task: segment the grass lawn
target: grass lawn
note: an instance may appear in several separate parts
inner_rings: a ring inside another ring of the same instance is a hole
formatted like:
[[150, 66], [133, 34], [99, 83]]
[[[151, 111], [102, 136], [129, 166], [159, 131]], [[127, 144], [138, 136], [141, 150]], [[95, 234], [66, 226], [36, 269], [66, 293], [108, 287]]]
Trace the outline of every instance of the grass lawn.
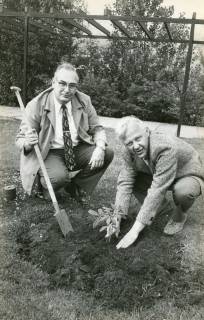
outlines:
[[[191, 209], [189, 219], [182, 234], [171, 237], [166, 236], [161, 232], [169, 217], [165, 214], [157, 217], [151, 227], [146, 228], [137, 243], [125, 250], [116, 250], [117, 239], [106, 242], [102, 233], [92, 227], [93, 221], [88, 212], [68, 197], [63, 196], [60, 202], [61, 208], [65, 208], [73, 225], [75, 232], [64, 239], [53, 216], [54, 210], [51, 204], [34, 196], [29, 197], [23, 193], [18, 170], [19, 154], [14, 145], [15, 135], [20, 122], [13, 120], [0, 120], [0, 145], [1, 149], [0, 168], [1, 179], [0, 228], [0, 320], [7, 320], [47, 320], [77, 320], [123, 320], [165, 320], [199, 320], [204, 318], [204, 256], [203, 252], [204, 236], [203, 198], [199, 199]], [[92, 197], [91, 207], [95, 209], [99, 208], [103, 205], [108, 206], [114, 202], [117, 176], [121, 165], [120, 153], [121, 145], [116, 141], [113, 130], [107, 130], [110, 144], [115, 149], [115, 159], [100, 182]], [[16, 200], [8, 202], [4, 199], [3, 186], [15, 183], [17, 190]], [[123, 221], [120, 237], [125, 234], [132, 224], [135, 218], [135, 214], [132, 209], [127, 220]], [[200, 153], [204, 161], [204, 146], [203, 141], [196, 139], [189, 140]]]

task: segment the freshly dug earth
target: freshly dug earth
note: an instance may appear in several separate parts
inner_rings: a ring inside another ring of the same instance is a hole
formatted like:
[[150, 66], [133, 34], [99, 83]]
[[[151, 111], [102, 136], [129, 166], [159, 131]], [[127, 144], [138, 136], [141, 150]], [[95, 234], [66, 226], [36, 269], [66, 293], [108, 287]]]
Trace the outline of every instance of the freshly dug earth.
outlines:
[[[182, 250], [180, 236], [170, 237], [163, 236], [162, 230], [167, 220], [167, 216], [160, 216], [151, 227], [145, 230], [136, 244], [126, 250], [116, 250], [116, 238], [107, 243], [104, 238], [104, 233], [99, 233], [98, 229], [92, 230], [92, 220], [87, 211], [81, 208], [72, 200], [68, 197], [63, 199], [63, 207], [66, 208], [75, 231], [64, 239], [53, 215], [54, 211], [51, 204], [37, 198], [32, 197], [18, 200], [11, 204], [7, 205], [6, 214], [13, 215], [16, 209], [17, 218], [12, 227], [12, 231], [15, 236], [17, 244], [16, 249], [21, 258], [31, 262], [49, 274], [50, 288], [62, 287], [67, 290], [76, 289], [91, 294], [98, 303], [110, 308], [132, 309], [141, 306], [150, 307], [159, 299], [175, 299], [176, 305], [191, 303], [192, 290], [204, 287], [204, 270], [200, 269], [193, 273], [181, 266]], [[131, 216], [122, 224], [122, 236], [129, 229], [135, 217]], [[200, 300], [192, 303], [204, 303]], [[15, 171], [11, 175], [14, 177]]]
[[[13, 183], [17, 186], [17, 197], [16, 201], [6, 202], [1, 191], [2, 204], [1, 209], [2, 217], [6, 216], [11, 218], [12, 224], [8, 226], [7, 234], [16, 242], [15, 250], [21, 259], [28, 261], [48, 275], [50, 289], [62, 288], [67, 291], [74, 290], [91, 296], [96, 307], [100, 305], [109, 310], [113, 309], [130, 311], [136, 308], [151, 308], [158, 300], [165, 301], [169, 299], [179, 308], [186, 308], [186, 305], [198, 305], [204, 308], [204, 270], [203, 265], [198, 266], [194, 271], [182, 263], [184, 248], [181, 234], [171, 237], [165, 236], [162, 231], [170, 215], [165, 214], [158, 216], [151, 227], [147, 227], [141, 235], [137, 243], [125, 250], [116, 250], [117, 239], [113, 238], [109, 243], [104, 238], [104, 232], [100, 233], [98, 229], [92, 229], [93, 218], [88, 214], [88, 210], [82, 208], [65, 193], [61, 193], [60, 207], [66, 209], [72, 223], [74, 230], [65, 240], [54, 217], [53, 205], [33, 196], [29, 197], [22, 191], [18, 169], [7, 168], [1, 171], [1, 186]], [[109, 206], [114, 201], [116, 181], [121, 163], [119, 153], [121, 147], [118, 143], [115, 149], [116, 156], [114, 162], [108, 170], [93, 195], [90, 208], [97, 209], [104, 205]], [[133, 209], [127, 219], [122, 222], [120, 238], [129, 230], [135, 218], [136, 213]], [[198, 224], [201, 213], [197, 212], [192, 208], [191, 215], [198, 214]], [[109, 138], [113, 143], [113, 133], [110, 129]], [[200, 210], [201, 206], [195, 210]]]

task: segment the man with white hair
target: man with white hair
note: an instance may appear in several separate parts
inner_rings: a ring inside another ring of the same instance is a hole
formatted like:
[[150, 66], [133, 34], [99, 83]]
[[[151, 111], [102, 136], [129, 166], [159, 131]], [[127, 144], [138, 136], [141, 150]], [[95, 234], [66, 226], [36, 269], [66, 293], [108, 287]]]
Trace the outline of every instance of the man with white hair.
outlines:
[[[176, 210], [164, 229], [164, 233], [172, 235], [182, 230], [187, 217], [187, 212], [194, 202], [196, 198], [200, 196], [202, 192], [201, 190], [204, 182], [204, 172], [200, 158], [196, 150], [190, 145], [179, 138], [162, 133], [151, 131], [147, 128], [141, 120], [132, 116], [128, 116], [121, 119], [116, 132], [125, 147], [125, 150], [123, 155], [124, 163], [118, 178], [115, 205], [115, 210], [122, 210], [123, 214], [127, 214], [132, 194], [134, 194], [141, 204], [141, 207], [134, 223], [130, 230], [117, 245], [117, 249], [122, 248], [126, 248], [136, 241], [139, 234], [145, 226], [151, 224], [155, 216], [161, 208], [167, 190], [171, 190], [173, 194], [173, 198], [176, 206]], [[117, 221], [117, 232], [120, 227], [120, 221]]]
[[[20, 168], [22, 183], [26, 192], [30, 195], [35, 178], [39, 177], [44, 198], [49, 199], [47, 187], [34, 150], [34, 145], [38, 142], [44, 160], [47, 171], [54, 189], [57, 190], [63, 187], [77, 200], [80, 202], [86, 201], [84, 194], [92, 192], [113, 158], [113, 151], [107, 147], [106, 136], [104, 128], [100, 125], [96, 111], [92, 105], [90, 97], [78, 90], [78, 85], [79, 79], [75, 68], [70, 63], [62, 63], [57, 68], [55, 72], [51, 87], [41, 93], [29, 102], [26, 108], [26, 112], [31, 130], [27, 127], [25, 121], [22, 121], [19, 132], [17, 136], [16, 143], [21, 151], [21, 159]], [[79, 171], [74, 177], [70, 181], [71, 171]]]

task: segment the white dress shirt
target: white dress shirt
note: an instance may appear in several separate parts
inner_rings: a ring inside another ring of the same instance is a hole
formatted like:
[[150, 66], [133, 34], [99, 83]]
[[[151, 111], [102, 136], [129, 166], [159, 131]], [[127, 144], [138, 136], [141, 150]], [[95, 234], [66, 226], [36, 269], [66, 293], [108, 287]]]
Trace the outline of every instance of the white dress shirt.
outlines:
[[[55, 117], [56, 121], [55, 126], [55, 131], [53, 139], [51, 143], [51, 149], [55, 149], [64, 148], [63, 132], [62, 123], [62, 110], [61, 105], [63, 105], [59, 103], [55, 97], [54, 96], [55, 113]], [[70, 132], [72, 140], [73, 146], [75, 146], [77, 145], [79, 141], [77, 132], [75, 124], [73, 119], [72, 110], [72, 106], [71, 101], [66, 104], [65, 104], [67, 109], [67, 113], [69, 124]]]

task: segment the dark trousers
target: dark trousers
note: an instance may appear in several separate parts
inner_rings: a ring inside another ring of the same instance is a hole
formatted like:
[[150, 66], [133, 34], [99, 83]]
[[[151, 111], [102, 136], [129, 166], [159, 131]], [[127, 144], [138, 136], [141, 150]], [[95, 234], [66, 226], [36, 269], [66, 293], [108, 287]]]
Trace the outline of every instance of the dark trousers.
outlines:
[[[95, 146], [84, 143], [81, 143], [74, 148], [75, 159], [76, 165], [73, 171], [77, 171], [80, 170], [72, 179], [77, 185], [83, 188], [86, 192], [91, 193], [94, 189], [107, 168], [111, 162], [113, 158], [114, 154], [111, 148], [106, 148], [105, 153], [104, 163], [102, 167], [90, 170], [89, 162], [93, 153]], [[62, 187], [68, 185], [71, 181], [71, 176], [74, 174], [68, 170], [65, 164], [64, 153], [64, 149], [51, 149], [48, 154], [45, 160], [45, 165], [52, 184], [55, 191]], [[41, 170], [39, 170], [40, 181], [43, 188], [47, 189], [47, 187]]]

